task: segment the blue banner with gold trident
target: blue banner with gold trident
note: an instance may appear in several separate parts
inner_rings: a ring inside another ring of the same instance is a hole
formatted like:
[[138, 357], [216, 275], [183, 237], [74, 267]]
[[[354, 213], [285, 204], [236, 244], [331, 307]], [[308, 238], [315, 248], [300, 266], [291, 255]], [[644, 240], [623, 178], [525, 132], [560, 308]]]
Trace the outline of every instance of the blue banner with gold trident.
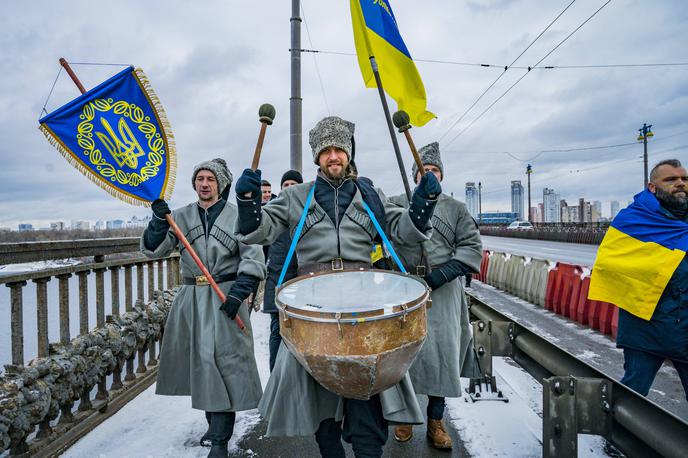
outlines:
[[130, 204], [145, 205], [158, 198], [169, 200], [173, 191], [176, 168], [176, 159], [174, 139], [163, 108], [142, 70], [129, 67], [116, 75], [39, 120], [39, 128], [69, 163], [110, 194]]

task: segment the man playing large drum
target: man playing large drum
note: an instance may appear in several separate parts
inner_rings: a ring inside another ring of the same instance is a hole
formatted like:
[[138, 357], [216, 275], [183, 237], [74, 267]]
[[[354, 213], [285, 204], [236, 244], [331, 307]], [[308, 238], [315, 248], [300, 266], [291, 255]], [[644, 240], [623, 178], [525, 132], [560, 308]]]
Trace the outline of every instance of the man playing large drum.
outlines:
[[[430, 241], [425, 243], [429, 264], [432, 270], [423, 274], [424, 279], [431, 289], [432, 306], [428, 311], [428, 335], [420, 353], [409, 371], [416, 393], [428, 395], [428, 422], [427, 435], [435, 448], [451, 450], [452, 442], [442, 423], [446, 397], [461, 397], [460, 377], [465, 361], [471, 359], [470, 347], [471, 333], [466, 300], [459, 277], [468, 275], [479, 270], [482, 253], [482, 248], [478, 227], [464, 204], [445, 194], [440, 194], [432, 219], [433, 232]], [[441, 181], [444, 174], [438, 143], [431, 143], [420, 150], [419, 155], [427, 175], [434, 175]], [[421, 250], [417, 244], [397, 244], [397, 251], [407, 269], [413, 273], [418, 272], [416, 266], [421, 266]], [[395, 439], [402, 442], [411, 440], [413, 430], [410, 424], [395, 427]], [[403, 207], [409, 206], [405, 195], [389, 198]], [[416, 183], [420, 180], [421, 174], [414, 163], [412, 176]]]
[[[412, 209], [406, 210], [387, 202], [381, 191], [375, 189], [367, 182], [358, 182], [351, 172], [350, 164], [354, 125], [337, 117], [326, 117], [310, 131], [309, 140], [315, 162], [319, 167], [317, 180], [287, 188], [274, 200], [260, 210], [260, 171], [245, 170], [236, 187], [239, 210], [236, 232], [244, 243], [270, 244], [285, 230], [293, 231], [301, 217], [309, 195], [314, 186], [314, 202], [310, 203], [307, 216], [296, 249], [300, 274], [371, 266], [370, 255], [376, 233], [372, 220], [362, 207], [363, 199], [392, 240], [418, 243], [428, 239], [430, 218], [441, 188], [435, 176], [428, 175], [421, 181], [414, 195]], [[388, 422], [419, 424], [424, 420], [407, 373], [398, 384], [365, 401], [343, 398], [325, 389], [312, 378], [282, 344], [259, 408], [268, 423], [268, 436], [302, 436], [314, 434], [322, 455], [329, 457], [345, 457], [341, 437], [350, 442], [357, 457], [380, 457], [388, 436]]]

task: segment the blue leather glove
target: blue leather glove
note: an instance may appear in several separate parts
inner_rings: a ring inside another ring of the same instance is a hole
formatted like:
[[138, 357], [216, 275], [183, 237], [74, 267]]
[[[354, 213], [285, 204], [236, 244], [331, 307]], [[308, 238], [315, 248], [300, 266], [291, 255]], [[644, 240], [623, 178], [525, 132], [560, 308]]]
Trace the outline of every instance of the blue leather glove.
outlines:
[[440, 183], [436, 177], [433, 173], [426, 173], [421, 179], [415, 191], [418, 196], [426, 200], [431, 199], [435, 199], [441, 194], [442, 190]]
[[220, 310], [222, 310], [230, 319], [234, 320], [236, 316], [243, 301], [236, 298], [232, 296], [228, 295], [224, 303], [220, 306]]
[[252, 193], [251, 198], [261, 194], [261, 171], [259, 170], [254, 171], [247, 167], [237, 181], [235, 189], [236, 193], [239, 198], [244, 198], [245, 193]]

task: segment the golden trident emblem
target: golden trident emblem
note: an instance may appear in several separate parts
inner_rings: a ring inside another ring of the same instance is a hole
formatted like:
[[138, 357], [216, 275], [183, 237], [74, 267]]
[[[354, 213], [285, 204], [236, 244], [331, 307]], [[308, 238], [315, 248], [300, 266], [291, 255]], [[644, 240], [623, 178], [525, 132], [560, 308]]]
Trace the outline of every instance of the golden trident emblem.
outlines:
[[143, 156], [145, 153], [123, 117], [119, 119], [118, 126], [119, 138], [109, 123], [104, 117], [100, 117], [101, 123], [108, 135], [101, 132], [96, 132], [97, 136], [120, 167], [126, 166], [132, 169], [138, 169], [138, 157]]

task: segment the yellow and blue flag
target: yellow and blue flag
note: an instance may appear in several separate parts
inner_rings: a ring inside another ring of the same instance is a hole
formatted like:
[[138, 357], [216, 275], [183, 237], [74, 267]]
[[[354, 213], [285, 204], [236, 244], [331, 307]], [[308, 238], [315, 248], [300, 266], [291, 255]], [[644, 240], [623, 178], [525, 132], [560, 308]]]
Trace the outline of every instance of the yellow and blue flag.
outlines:
[[422, 126], [437, 116], [426, 110], [427, 104], [425, 89], [417, 69], [407, 48], [400, 34], [394, 14], [387, 0], [350, 0], [355, 45], [359, 64], [366, 87], [371, 88], [377, 87], [369, 57], [375, 57], [385, 92], [396, 101], [399, 109], [407, 112], [413, 125]]
[[646, 320], [650, 320], [661, 296], [675, 271], [686, 255], [688, 248], [688, 223], [667, 217], [655, 196], [647, 189], [635, 196], [632, 204], [617, 214], [607, 232], [598, 251], [592, 274], [588, 297], [592, 300], [598, 300], [614, 304], [632, 314]]
[[176, 169], [175, 142], [163, 108], [142, 70], [129, 67], [39, 120], [40, 129], [49, 141], [74, 167], [112, 195], [128, 203], [145, 206], [157, 198], [169, 199], [172, 193]]

